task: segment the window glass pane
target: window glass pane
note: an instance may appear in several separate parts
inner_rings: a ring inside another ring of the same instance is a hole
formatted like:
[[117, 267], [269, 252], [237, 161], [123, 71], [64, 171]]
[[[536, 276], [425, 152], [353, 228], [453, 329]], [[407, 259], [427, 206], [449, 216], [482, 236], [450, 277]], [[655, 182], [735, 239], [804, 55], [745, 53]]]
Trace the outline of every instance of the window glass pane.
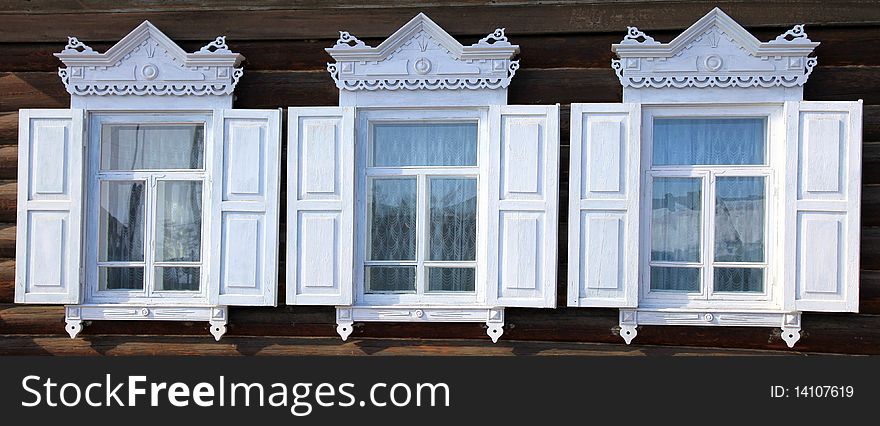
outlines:
[[415, 266], [393, 266], [389, 267], [381, 266], [367, 266], [365, 277], [366, 292], [401, 292], [412, 293], [416, 291], [416, 270]]
[[144, 267], [105, 267], [103, 266], [98, 268], [99, 290], [142, 290], [144, 287]]
[[201, 246], [202, 196], [202, 181], [169, 181], [161, 180], [157, 182], [156, 219], [156, 242], [155, 255], [157, 261], [199, 261]]
[[677, 119], [659, 118], [654, 120], [653, 129], [653, 165], [756, 165], [765, 163], [765, 122], [765, 118], [697, 119]]
[[762, 262], [764, 258], [764, 231], [765, 211], [764, 192], [765, 186], [763, 177], [717, 177], [716, 182], [715, 227], [715, 260], [726, 262]]
[[759, 293], [763, 291], [764, 272], [762, 268], [715, 268], [714, 273], [714, 292], [757, 292]]
[[655, 178], [653, 182], [653, 190], [651, 236], [651, 260], [659, 261], [699, 262], [701, 246], [700, 242], [701, 210], [701, 191], [702, 185], [701, 178], [674, 178]]
[[204, 161], [204, 126], [200, 124], [116, 124], [102, 126], [101, 149], [101, 170], [177, 169], [202, 169]]
[[370, 233], [369, 238], [370, 260], [415, 260], [416, 246], [416, 223], [417, 199], [416, 178], [411, 178], [372, 179], [368, 196], [368, 205]]
[[447, 268], [429, 267], [428, 292], [473, 292], [475, 289], [475, 268]]
[[200, 279], [200, 268], [196, 267], [155, 267], [155, 290], [160, 291], [198, 291]]
[[477, 123], [413, 123], [411, 124], [377, 124], [373, 126], [372, 166], [384, 167], [409, 166], [475, 166], [477, 162]]
[[651, 267], [650, 286], [650, 290], [684, 292], [689, 292], [693, 293], [700, 292], [701, 285], [700, 278], [700, 268], [658, 267]]
[[145, 204], [144, 183], [139, 181], [101, 181], [100, 186], [99, 235], [99, 261], [144, 261], [144, 226]]
[[452, 261], [475, 260], [476, 256], [476, 226], [477, 182], [476, 178], [434, 178], [429, 180], [430, 202], [429, 224], [430, 240], [429, 256], [431, 260], [447, 260]]

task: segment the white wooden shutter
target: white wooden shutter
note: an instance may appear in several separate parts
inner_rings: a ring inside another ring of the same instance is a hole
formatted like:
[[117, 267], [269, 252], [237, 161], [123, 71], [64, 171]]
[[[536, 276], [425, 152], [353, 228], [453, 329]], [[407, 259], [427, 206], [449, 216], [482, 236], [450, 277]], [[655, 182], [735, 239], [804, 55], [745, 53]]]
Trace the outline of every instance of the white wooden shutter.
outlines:
[[245, 110], [228, 109], [215, 111], [212, 184], [212, 204], [210, 256], [211, 260], [210, 281], [214, 287], [213, 291], [219, 291], [218, 303], [222, 305], [275, 306], [277, 302], [280, 178], [280, 110]]
[[556, 307], [559, 147], [559, 106], [494, 106], [490, 108], [489, 187], [488, 220], [487, 301], [492, 306], [527, 307]]
[[17, 207], [15, 297], [16, 303], [32, 303], [75, 304], [80, 302], [80, 295], [83, 189], [83, 111], [78, 109], [38, 110], [19, 110], [19, 122], [18, 203]]
[[786, 102], [787, 131], [788, 129], [786, 164], [785, 280], [789, 295], [793, 294], [795, 309], [803, 311], [833, 311], [858, 312], [858, 298], [861, 177], [861, 102], [802, 102]]
[[640, 109], [637, 103], [615, 103], [611, 104], [571, 104], [569, 206], [568, 306], [623, 307], [636, 307], [638, 303], [638, 281], [640, 133]]
[[314, 107], [310, 108], [290, 108], [288, 116], [287, 219], [286, 285], [287, 303], [293, 305], [351, 305], [353, 296], [352, 288], [354, 233], [354, 109], [350, 107]]

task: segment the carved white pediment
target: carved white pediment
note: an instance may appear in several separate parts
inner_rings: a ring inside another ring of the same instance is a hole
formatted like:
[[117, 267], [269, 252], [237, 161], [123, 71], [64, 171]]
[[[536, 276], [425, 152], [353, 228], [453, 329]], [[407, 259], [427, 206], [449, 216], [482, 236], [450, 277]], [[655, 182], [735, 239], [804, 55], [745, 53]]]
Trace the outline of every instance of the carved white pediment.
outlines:
[[803, 25], [798, 25], [770, 42], [761, 42], [721, 10], [715, 8], [669, 43], [660, 43], [634, 27], [629, 27], [627, 34], [621, 43], [612, 45], [612, 50], [621, 58], [611, 61], [623, 87], [641, 88], [646, 87], [660, 88], [665, 87], [791, 87], [804, 85], [818, 60], [809, 56], [819, 43], [811, 41], [804, 32]]
[[69, 37], [68, 45], [62, 52], [54, 54], [67, 66], [59, 69], [59, 75], [71, 95], [228, 95], [232, 93], [243, 71], [237, 67], [244, 58], [240, 54], [230, 51], [225, 43], [225, 37], [219, 37], [198, 51], [191, 53], [186, 52], [148, 21], [145, 21], [104, 53], [98, 53], [74, 37]]
[[379, 45], [375, 47], [368, 46], [347, 32], [340, 32], [340, 37], [335, 46], [325, 49], [337, 62], [328, 64], [328, 69], [338, 88], [345, 90], [410, 89], [491, 89], [506, 88], [519, 66], [518, 61], [510, 60], [519, 52], [519, 47], [508, 42], [503, 29], [497, 30], [470, 46], [463, 46], [424, 14], [420, 13]]

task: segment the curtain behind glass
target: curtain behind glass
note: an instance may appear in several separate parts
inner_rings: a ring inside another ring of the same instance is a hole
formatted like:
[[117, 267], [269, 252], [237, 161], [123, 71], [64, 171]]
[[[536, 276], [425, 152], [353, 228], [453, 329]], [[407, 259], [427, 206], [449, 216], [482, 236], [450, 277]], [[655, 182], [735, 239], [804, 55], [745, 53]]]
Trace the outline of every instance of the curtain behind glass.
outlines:
[[710, 119], [676, 119], [659, 118], [654, 120], [653, 131], [653, 165], [757, 165], [765, 163], [764, 152], [765, 142], [765, 118]]
[[383, 167], [414, 166], [477, 166], [477, 123], [425, 123], [423, 124], [376, 124], [373, 129], [372, 166]]
[[202, 169], [204, 162], [204, 129], [202, 124], [179, 125], [124, 125], [104, 125], [102, 129], [101, 156], [101, 170], [147, 170], [170, 169]]

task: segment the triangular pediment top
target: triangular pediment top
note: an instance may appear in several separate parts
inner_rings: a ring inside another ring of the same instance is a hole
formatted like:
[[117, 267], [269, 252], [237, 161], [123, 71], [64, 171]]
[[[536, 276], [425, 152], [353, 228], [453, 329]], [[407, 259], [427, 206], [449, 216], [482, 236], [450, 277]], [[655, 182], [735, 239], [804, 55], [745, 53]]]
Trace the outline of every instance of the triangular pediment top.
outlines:
[[328, 64], [328, 70], [339, 88], [344, 90], [415, 89], [505, 89], [520, 65], [512, 58], [519, 52], [519, 47], [509, 42], [502, 27], [471, 45], [464, 46], [423, 13], [419, 13], [377, 46], [369, 46], [348, 32], [340, 31], [340, 37], [333, 47], [325, 49], [336, 62]]
[[376, 47], [368, 46], [354, 36], [344, 31], [340, 31], [340, 38], [334, 46], [324, 49], [335, 59], [355, 59], [379, 61], [385, 59], [410, 41], [424, 34], [437, 42], [454, 56], [459, 59], [489, 59], [501, 58], [510, 59], [519, 51], [519, 47], [508, 42], [504, 34], [504, 29], [496, 29], [492, 34], [469, 46], [464, 46], [441, 27], [423, 13], [419, 13]]
[[231, 93], [242, 74], [241, 68], [237, 68], [244, 58], [241, 54], [231, 51], [226, 44], [224, 36], [220, 36], [197, 51], [186, 52], [149, 21], [144, 21], [105, 52], [100, 54], [75, 37], [68, 37], [68, 44], [62, 52], [54, 54], [67, 66], [59, 69], [59, 75], [71, 95], [227, 95]]
[[767, 42], [762, 42], [752, 35], [749, 31], [720, 9], [716, 7], [668, 43], [661, 43], [634, 27], [628, 27], [628, 33], [620, 43], [612, 45], [612, 50], [621, 57], [672, 57], [702, 40], [706, 35], [712, 32], [721, 32], [746, 52], [755, 56], [805, 56], [812, 52], [819, 43], [811, 41], [804, 32], [803, 25], [798, 25], [775, 39]]
[[810, 41], [802, 25], [797, 25], [774, 39], [766, 42], [761, 41], [719, 8], [715, 8], [668, 43], [662, 43], [635, 27], [628, 27], [626, 37], [619, 43], [612, 45], [612, 49], [620, 59], [612, 59], [612, 65], [624, 87], [642, 88], [687, 87], [771, 87], [776, 86], [791, 87], [804, 85], [817, 61], [816, 57], [808, 57], [819, 43]]

